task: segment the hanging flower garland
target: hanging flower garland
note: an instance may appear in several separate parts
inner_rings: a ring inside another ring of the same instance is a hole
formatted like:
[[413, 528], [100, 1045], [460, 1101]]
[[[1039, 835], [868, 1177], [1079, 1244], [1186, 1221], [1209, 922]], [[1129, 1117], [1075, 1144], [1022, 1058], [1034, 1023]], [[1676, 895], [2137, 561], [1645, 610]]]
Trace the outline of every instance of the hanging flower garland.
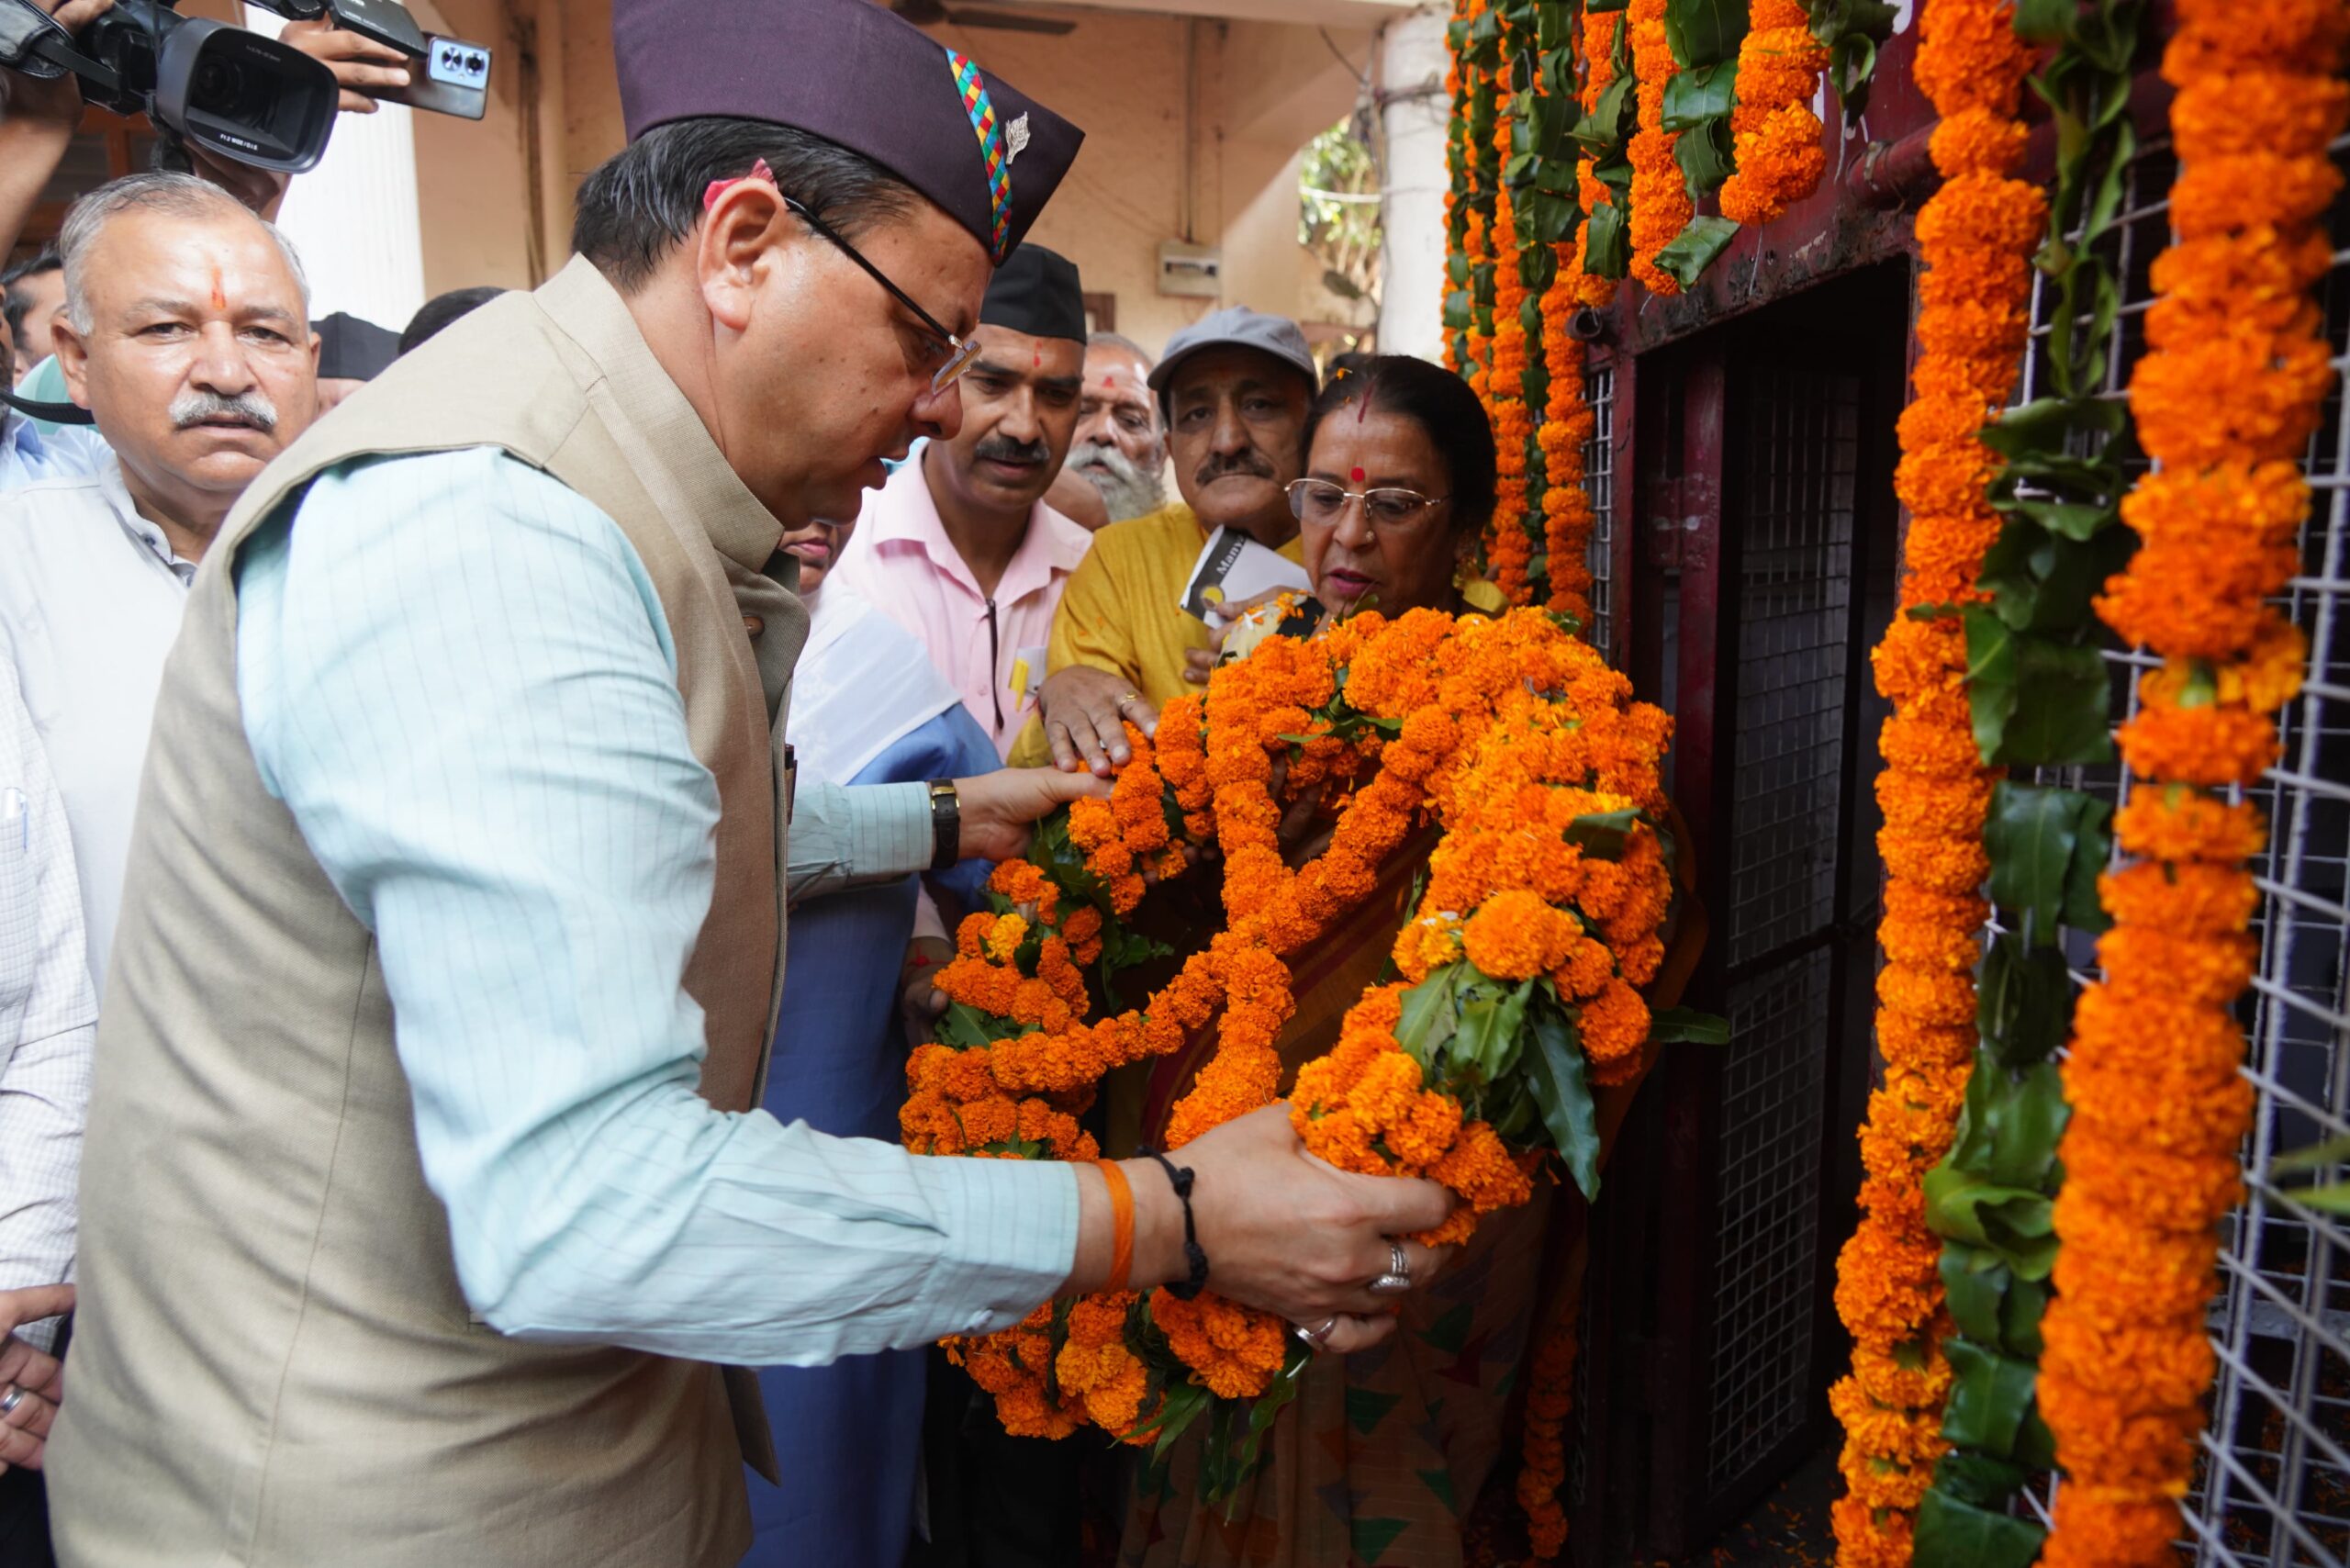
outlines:
[[2264, 851], [2267, 826], [2256, 807], [2227, 793], [2253, 786], [2279, 756], [2276, 712], [2299, 690], [2308, 653], [2302, 633], [2267, 602], [2300, 567], [2295, 541], [2311, 497], [2298, 465], [2334, 378], [2313, 288], [2332, 264], [2324, 218], [2343, 182], [2327, 151], [2350, 118], [2350, 85], [2339, 80], [2350, 17], [2337, 0], [2281, 0], [2259, 7], [2257, 27], [2229, 0], [2181, 0], [2162, 73], [2177, 89], [2170, 118], [2181, 171], [2170, 197], [2175, 242], [2153, 264], [2155, 296], [2130, 397], [2145, 452], [2157, 462], [2121, 507], [2142, 546], [2098, 605], [2109, 625], [2165, 659], [2140, 681], [2140, 710], [2117, 736], [2132, 784], [2115, 827], [2129, 863], [2099, 884], [2114, 925], [2098, 946], [2104, 980], [2082, 994], [2063, 1081], [2075, 1111], [2061, 1149], [2067, 1177], [2054, 1211], [2063, 1243], [2046, 1318], [2040, 1398], [2066, 1468], [2043, 1561], [2052, 1568], [2119, 1568], [2170, 1562], [2214, 1361], [2207, 1335], [2220, 1221], [2241, 1198], [2237, 1152], [2255, 1107], [2232, 1005], [2251, 981], [2257, 950], [2247, 926], [2260, 902], [2247, 861]]
[[[1447, 246], [1448, 304], [1467, 274], [1468, 247], [1466, 225], [1471, 163], [1467, 145], [1468, 106], [1465, 37], [1474, 0], [1454, 0], [1448, 37], [1450, 46], [1445, 82], [1448, 107], [1446, 152], [1449, 180], [1444, 200]], [[1466, 355], [1465, 327], [1447, 319], [1443, 341], [1443, 364], [1457, 374], [1462, 373]]]
[[1655, 264], [1659, 253], [1686, 228], [1695, 210], [1674, 151], [1677, 135], [1662, 129], [1666, 84], [1678, 71], [1665, 27], [1667, 0], [1631, 0], [1626, 12], [1637, 85], [1639, 129], [1629, 146], [1631, 171], [1629, 229], [1631, 250], [1630, 274], [1656, 294], [1673, 295], [1682, 291], [1678, 281]]
[[[1541, 346], [1549, 367], [1548, 402], [1538, 439], [1549, 484], [1542, 499], [1550, 610], [1572, 616], [1587, 631], [1593, 614], [1589, 598], [1594, 577], [1587, 559], [1595, 516], [1585, 487], [1584, 450], [1595, 425], [1583, 391], [1584, 346], [1568, 329], [1572, 311], [1561, 305], [1544, 311]], [[1551, 296], [1563, 302], [1580, 297], [1585, 282], [1575, 259], [1576, 245], [1557, 246], [1558, 274]]]
[[1740, 224], [1766, 224], [1781, 217], [1791, 204], [1813, 194], [1827, 166], [1822, 123], [1810, 106], [1830, 54], [1812, 34], [1807, 10], [1800, 0], [1752, 0], [1750, 30], [1740, 44], [1737, 74], [1737, 105], [1730, 115], [1736, 170], [1721, 187], [1718, 201], [1722, 216]]
[[2015, 105], [2030, 55], [2015, 36], [2005, 0], [1937, 0], [1924, 10], [1915, 77], [1942, 118], [1930, 150], [1946, 183], [1919, 213], [1916, 229], [1924, 261], [1914, 400], [1902, 415], [1897, 488], [1911, 514], [1897, 615], [1873, 657], [1878, 689], [1895, 706], [1879, 742], [1886, 765], [1876, 788], [1886, 822], [1878, 842], [1889, 874], [1879, 938], [1888, 960], [1878, 980], [1877, 1045], [1886, 1068], [1862, 1134], [1863, 1219], [1840, 1256], [1836, 1305], [1855, 1342], [1852, 1373], [1831, 1389], [1830, 1405], [1848, 1434], [1840, 1463], [1848, 1487], [1832, 1514], [1843, 1568], [1898, 1567], [1910, 1562], [1912, 1514], [1930, 1481], [1950, 1371], [1938, 1347], [1940, 1240], [1925, 1226], [1921, 1178], [1948, 1150], [1974, 1053], [1975, 935], [1987, 911], [1977, 891], [1988, 868], [1981, 835], [1994, 776], [1978, 760], [1964, 684], [1967, 654], [1959, 619], [1932, 610], [1969, 598], [1999, 522], [1986, 492], [2000, 464], [1977, 435], [2012, 386], [2028, 326], [2029, 263], [2042, 230], [2044, 196], [2012, 175], [2026, 144]]
[[[1300, 1137], [1318, 1156], [1350, 1170], [1430, 1176], [1463, 1200], [1432, 1242], [1463, 1239], [1483, 1213], [1525, 1201], [1544, 1151], [1573, 1145], [1569, 1169], [1587, 1189], [1596, 1179], [1562, 1103], [1635, 1073], [1657, 1025], [1637, 991], [1658, 972], [1672, 880], [1654, 825], [1665, 809], [1658, 768], [1672, 722], [1545, 613], [1526, 610], [1492, 620], [1417, 610], [1391, 622], [1367, 612], [1305, 642], [1273, 636], [1164, 712], [1155, 742], [1129, 730], [1135, 756], [1106, 801], [1081, 801], [990, 879], [989, 910], [967, 917], [937, 983], [951, 1000], [938, 1039], [910, 1058], [905, 1141], [923, 1152], [1090, 1159], [1095, 1148], [1074, 1120], [1110, 1068], [1172, 1051], [1214, 1017], [1217, 1046], [1169, 1119], [1170, 1148], [1275, 1099], [1281, 1069], [1271, 1045], [1292, 1009], [1287, 959], [1371, 892], [1380, 867], [1424, 814], [1444, 824], [1423, 895], [1394, 945], [1400, 982], [1371, 991], [1349, 1011], [1334, 1050], [1302, 1069], [1291, 1098]], [[1191, 1304], [1147, 1291], [1046, 1305], [1008, 1332], [948, 1341], [1014, 1433], [1058, 1437], [1089, 1422], [1131, 1442], [1156, 1441], [1192, 1419], [1209, 1419], [1215, 1484], [1237, 1483], [1257, 1450], [1249, 1401], [1286, 1399], [1304, 1356], [1279, 1320], [1205, 1294]], [[1226, 926], [1141, 1009], [1097, 1018], [1083, 971], [1125, 940], [1116, 922], [1141, 899], [1140, 868], [1169, 869], [1211, 837], [1221, 852]], [[1300, 869], [1285, 864], [1275, 830], [1287, 806], [1331, 791], [1342, 800], [1327, 852]], [[1500, 1004], [1516, 1020], [1498, 1056], [1454, 1044], [1463, 1016]], [[1528, 1128], [1505, 1143], [1496, 1124]]]
[[[1500, 250], [1493, 230], [1500, 184], [1498, 157], [1493, 157], [1492, 128], [1499, 118], [1494, 50], [1487, 44], [1473, 44], [1465, 73], [1470, 98], [1464, 127], [1464, 157], [1468, 171], [1464, 250], [1468, 259], [1469, 322], [1465, 339], [1466, 374], [1472, 388], [1489, 405], [1494, 321], [1494, 290], [1496, 285]], [[1488, 18], [1492, 0], [1468, 0], [1467, 16], [1472, 39]]]
[[[1577, 193], [1583, 218], [1574, 242], [1572, 275], [1576, 281], [1572, 299], [1585, 307], [1603, 310], [1614, 302], [1618, 279], [1593, 270], [1590, 252], [1595, 212], [1611, 204], [1615, 195], [1597, 173], [1594, 157], [1585, 155], [1577, 164]], [[1615, 44], [1625, 19], [1623, 12], [1600, 10], [1585, 6], [1581, 20], [1582, 50], [1581, 105], [1586, 117], [1595, 115], [1615, 73]], [[1562, 279], [1571, 270], [1561, 267]]]
[[[1524, 393], [1529, 357], [1522, 311], [1527, 293], [1520, 272], [1519, 241], [1511, 191], [1505, 185], [1496, 192], [1494, 230], [1494, 327], [1487, 401], [1495, 448], [1495, 505], [1488, 536], [1488, 559], [1495, 584], [1515, 606], [1530, 600], [1531, 541], [1525, 527], [1528, 480], [1527, 446], [1532, 435]], [[1505, 118], [1499, 135], [1505, 146], [1510, 132]]]

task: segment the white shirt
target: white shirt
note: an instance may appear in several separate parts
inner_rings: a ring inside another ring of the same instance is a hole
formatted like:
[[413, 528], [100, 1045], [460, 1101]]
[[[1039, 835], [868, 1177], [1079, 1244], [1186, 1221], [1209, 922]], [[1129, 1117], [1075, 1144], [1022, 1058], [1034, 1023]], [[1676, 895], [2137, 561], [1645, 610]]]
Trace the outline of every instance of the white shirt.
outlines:
[[90, 976], [102, 995], [106, 958], [118, 917], [136, 800], [162, 666], [178, 631], [196, 563], [175, 558], [160, 528], [136, 512], [118, 462], [109, 455], [93, 476], [45, 481], [0, 494], [0, 634], [16, 666], [17, 683], [47, 754], [69, 819], [86, 926]]
[[[95, 1012], [68, 826], [38, 735], [12, 679], [0, 668], [0, 1291], [71, 1280], [76, 1231], [76, 1183], [88, 1093]], [[55, 1326], [45, 1324], [18, 1331], [37, 1348], [48, 1349]]]

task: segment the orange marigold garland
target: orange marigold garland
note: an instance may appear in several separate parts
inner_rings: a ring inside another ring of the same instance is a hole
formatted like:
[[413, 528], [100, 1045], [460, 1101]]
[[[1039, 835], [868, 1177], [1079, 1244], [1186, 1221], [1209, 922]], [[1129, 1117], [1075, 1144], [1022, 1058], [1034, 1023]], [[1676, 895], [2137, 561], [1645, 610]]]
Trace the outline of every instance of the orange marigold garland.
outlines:
[[[1496, 457], [1494, 511], [1487, 536], [1488, 560], [1495, 584], [1514, 605], [1530, 602], [1532, 543], [1525, 526], [1528, 476], [1527, 448], [1532, 434], [1523, 390], [1530, 356], [1521, 313], [1527, 295], [1518, 266], [1519, 240], [1511, 192], [1505, 185], [1496, 194], [1494, 235], [1494, 334], [1486, 404], [1492, 421]], [[1505, 149], [1510, 134], [1507, 117], [1496, 117], [1501, 128], [1496, 137]]]
[[1876, 1032], [1886, 1073], [1863, 1131], [1862, 1223], [1840, 1256], [1836, 1305], [1854, 1341], [1852, 1373], [1830, 1393], [1847, 1439], [1840, 1462], [1848, 1487], [1832, 1514], [1843, 1568], [1898, 1568], [1910, 1562], [1913, 1512], [1930, 1481], [1950, 1374], [1938, 1345], [1943, 1320], [1938, 1239], [1925, 1226], [1922, 1177], [1948, 1150], [1974, 1055], [1974, 936], [1987, 912], [1975, 893], [1988, 869], [1981, 838], [1990, 784], [1976, 751], [1965, 689], [1965, 637], [1956, 616], [1910, 613], [1970, 599], [1998, 522], [1986, 493], [2000, 462], [1977, 436], [2013, 385], [2027, 331], [2031, 259], [2043, 229], [2044, 196], [2013, 175], [2025, 144], [2016, 102], [2030, 54], [2014, 35], [2006, 0], [1937, 0], [1924, 10], [1915, 77], [1943, 118], [1930, 149], [1945, 183], [1917, 218], [1923, 261], [1913, 400], [1901, 418], [1897, 489], [1910, 514], [1899, 613], [1873, 655], [1876, 684], [1895, 709], [1879, 739], [1886, 766], [1876, 785], [1886, 821], [1878, 841], [1888, 870]]
[[1594, 578], [1587, 560], [1595, 518], [1585, 486], [1584, 450], [1595, 425], [1583, 391], [1584, 347], [1567, 329], [1572, 302], [1582, 296], [1584, 282], [1577, 258], [1578, 244], [1556, 246], [1558, 274], [1543, 315], [1542, 348], [1549, 368], [1548, 402], [1538, 439], [1548, 483], [1542, 500], [1550, 610], [1572, 616], [1587, 630], [1592, 612], [1589, 596]]
[[[988, 910], [967, 917], [937, 983], [951, 1001], [940, 1038], [910, 1058], [906, 1141], [925, 1152], [1091, 1159], [1095, 1148], [1075, 1120], [1108, 1068], [1171, 1050], [1214, 1018], [1217, 1047], [1169, 1117], [1170, 1146], [1274, 1100], [1281, 1070], [1272, 1045], [1292, 1007], [1287, 959], [1372, 891], [1380, 866], [1428, 813], [1446, 826], [1422, 899], [1395, 944], [1401, 983], [1371, 991], [1348, 1013], [1338, 1047], [1302, 1070], [1291, 1098], [1301, 1137], [1318, 1155], [1350, 1170], [1428, 1176], [1451, 1187], [1463, 1204], [1432, 1241], [1465, 1238], [1481, 1214], [1524, 1201], [1551, 1140], [1519, 1059], [1532, 1024], [1506, 1042], [1500, 1068], [1456, 1060], [1450, 1011], [1492, 997], [1549, 1022], [1588, 1060], [1572, 1077], [1606, 1084], [1635, 1072], [1651, 1022], [1638, 990], [1657, 973], [1672, 879], [1656, 824], [1666, 811], [1659, 770], [1671, 720], [1630, 698], [1629, 683], [1542, 611], [1454, 618], [1423, 610], [1392, 622], [1367, 612], [1305, 641], [1273, 636], [1163, 712], [1156, 742], [1130, 729], [1134, 757], [1110, 799], [1042, 828], [1031, 859], [996, 868]], [[949, 1341], [1014, 1430], [1053, 1437], [1091, 1423], [1129, 1441], [1156, 1441], [1173, 1391], [1194, 1386], [1220, 1404], [1281, 1396], [1303, 1355], [1278, 1320], [1206, 1294], [1189, 1305], [1150, 1291], [1049, 1305], [1005, 1333]], [[1206, 829], [1221, 851], [1227, 925], [1141, 1009], [1099, 1017], [1082, 967], [1125, 943], [1110, 924], [1133, 906], [1137, 863], [1171, 864]], [[1284, 809], [1309, 795], [1340, 800], [1328, 850], [1300, 868], [1286, 864], [1275, 832]], [[1400, 997], [1417, 984], [1442, 988], [1426, 1019], [1405, 1027]], [[1535, 1129], [1515, 1148], [1494, 1133], [1494, 1120]]]
[[1629, 226], [1631, 275], [1657, 294], [1678, 295], [1680, 283], [1655, 264], [1657, 254], [1686, 228], [1695, 209], [1674, 151], [1677, 135], [1662, 129], [1663, 100], [1667, 83], [1678, 71], [1668, 39], [1665, 19], [1667, 0], [1631, 0], [1626, 11], [1637, 87], [1639, 129], [1628, 149], [1631, 168]]
[[1806, 6], [1797, 0], [1752, 0], [1750, 30], [1740, 44], [1737, 74], [1737, 101], [1731, 118], [1736, 171], [1720, 188], [1718, 201], [1722, 216], [1743, 224], [1766, 224], [1781, 217], [1791, 204], [1813, 194], [1826, 168], [1822, 122], [1810, 106], [1830, 53], [1813, 36]]
[[[1574, 241], [1572, 274], [1574, 293], [1561, 297], [1595, 309], [1606, 308], [1615, 299], [1617, 279], [1589, 271], [1590, 217], [1599, 205], [1616, 199], [1608, 185], [1597, 176], [1592, 158], [1584, 156], [1577, 164], [1577, 195], [1584, 218]], [[1582, 75], [1581, 104], [1585, 116], [1594, 114], [1607, 85], [1614, 80], [1614, 43], [1626, 20], [1623, 12], [1596, 10], [1586, 6], [1582, 18]], [[1561, 280], [1569, 277], [1569, 269], [1561, 266]]]
[[2162, 73], [2177, 89], [2171, 122], [2181, 171], [2171, 196], [2174, 244], [2154, 263], [2154, 302], [2130, 396], [2143, 447], [2159, 464], [2121, 504], [2142, 546], [2098, 606], [2114, 630], [2165, 660], [2140, 682], [2140, 711], [2118, 734], [2132, 784], [2115, 831], [2129, 862], [2100, 883], [2114, 924], [2098, 946], [2104, 980], [2081, 995], [2064, 1082], [2074, 1113], [2061, 1148], [2067, 1177], [2054, 1211], [2061, 1237], [2038, 1394], [2067, 1473], [2042, 1560], [2051, 1568], [2119, 1568], [2170, 1562], [2214, 1361], [2205, 1315], [2215, 1288], [2216, 1225], [2240, 1198], [2237, 1152], [2255, 1107], [2232, 1006], [2254, 974], [2256, 890], [2246, 863], [2266, 843], [2258, 810], [2211, 792], [2252, 786], [2278, 754], [2275, 712], [2296, 693], [2308, 653], [2300, 633], [2266, 602], [2299, 567], [2295, 540], [2310, 495], [2297, 465], [2333, 378], [2312, 288], [2331, 264], [2324, 217], [2342, 182], [2327, 150], [2350, 118], [2350, 86], [2338, 79], [2350, 18], [2337, 0], [2283, 0], [2258, 7], [2258, 26], [2228, 0], [2181, 0]]

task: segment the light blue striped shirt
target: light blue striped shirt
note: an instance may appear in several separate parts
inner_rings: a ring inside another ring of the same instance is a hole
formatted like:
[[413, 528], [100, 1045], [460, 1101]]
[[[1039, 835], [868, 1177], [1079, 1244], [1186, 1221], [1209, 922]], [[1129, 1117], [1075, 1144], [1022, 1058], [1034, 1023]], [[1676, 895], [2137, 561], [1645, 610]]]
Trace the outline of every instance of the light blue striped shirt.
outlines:
[[95, 474], [111, 452], [93, 428], [63, 427], [44, 435], [29, 419], [5, 405], [0, 405], [0, 491], [51, 478], [84, 477]]
[[[477, 450], [346, 465], [310, 487], [296, 530], [278, 521], [254, 534], [241, 561], [239, 689], [255, 760], [346, 902], [377, 938], [428, 1182], [448, 1208], [456, 1272], [475, 1310], [496, 1329], [527, 1338], [610, 1343], [714, 1361], [803, 1364], [1004, 1326], [1046, 1297], [1072, 1266], [1077, 1226], [1076, 1181], [1067, 1165], [913, 1157], [894, 1147], [714, 1110], [696, 1094], [704, 1020], [680, 980], [712, 892], [717, 788], [689, 747], [668, 628], [647, 573], [615, 522], [572, 490], [500, 453]], [[804, 896], [849, 880], [901, 876], [930, 857], [921, 785], [799, 790], [791, 881]], [[854, 1043], [790, 1041], [801, 1052]]]

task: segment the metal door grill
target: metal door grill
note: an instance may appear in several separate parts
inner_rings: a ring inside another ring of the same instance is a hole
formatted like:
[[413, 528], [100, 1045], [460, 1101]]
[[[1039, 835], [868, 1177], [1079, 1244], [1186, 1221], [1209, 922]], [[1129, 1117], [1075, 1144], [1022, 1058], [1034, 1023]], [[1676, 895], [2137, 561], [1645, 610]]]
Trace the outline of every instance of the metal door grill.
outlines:
[[1590, 645], [1615, 662], [1621, 655], [1614, 643], [1615, 448], [1614, 444], [1615, 376], [1613, 369], [1598, 369], [1584, 375], [1584, 395], [1594, 420], [1593, 432], [1584, 448], [1584, 485], [1594, 521], [1587, 553], [1593, 583], [1589, 597], [1593, 618], [1584, 634]]
[[1729, 971], [1727, 1003], [1734, 1046], [1724, 1065], [1720, 1115], [1715, 1318], [1709, 1363], [1708, 1490], [1718, 1495], [1801, 1428], [1809, 1411], [1820, 1240], [1818, 1199], [1827, 1081], [1837, 1043], [1830, 1029], [1844, 757], [1860, 416], [1859, 376], [1766, 361], [1740, 377], [1740, 471], [1725, 476], [1725, 495], [1737, 498], [1735, 728], [1728, 851], [1728, 906], [1717, 918]]
[[[2350, 1132], [2350, 430], [2337, 386], [2305, 462], [2314, 501], [2301, 538], [2302, 569], [2280, 602], [2311, 640], [2311, 675], [2300, 697], [2280, 715], [2284, 759], [2251, 794], [2270, 818], [2270, 845], [2258, 879], [2260, 961], [2253, 990], [2239, 1009], [2247, 1031], [2246, 1076], [2259, 1094], [2254, 1126], [2244, 1151], [2247, 1201], [2223, 1226], [2220, 1287], [2209, 1321], [2220, 1364], [2194, 1484], [2182, 1507], [2182, 1545], [2198, 1568], [2344, 1568], [2350, 1563], [2350, 1227], [2297, 1204], [2261, 1176], [2277, 1156]], [[2142, 347], [2150, 263], [2167, 240], [2167, 196], [2177, 167], [2165, 142], [2151, 142], [2130, 169], [2116, 259], [2126, 298], [2113, 332], [2108, 395], [2120, 398]], [[2350, 368], [2350, 202], [2333, 211], [2336, 253], [2324, 289], [2325, 316], [2337, 373]], [[2156, 662], [2135, 652], [2109, 654], [2125, 712], [2135, 711], [2137, 673]], [[2062, 780], [2113, 798], [2121, 787], [2114, 768], [2062, 770]], [[2046, 328], [2036, 300], [2034, 346], [2023, 395], [2041, 391], [2038, 351]], [[2350, 162], [2350, 138], [2333, 147], [2337, 165]], [[2323, 1178], [2350, 1180], [2350, 1167], [2334, 1167]]]

